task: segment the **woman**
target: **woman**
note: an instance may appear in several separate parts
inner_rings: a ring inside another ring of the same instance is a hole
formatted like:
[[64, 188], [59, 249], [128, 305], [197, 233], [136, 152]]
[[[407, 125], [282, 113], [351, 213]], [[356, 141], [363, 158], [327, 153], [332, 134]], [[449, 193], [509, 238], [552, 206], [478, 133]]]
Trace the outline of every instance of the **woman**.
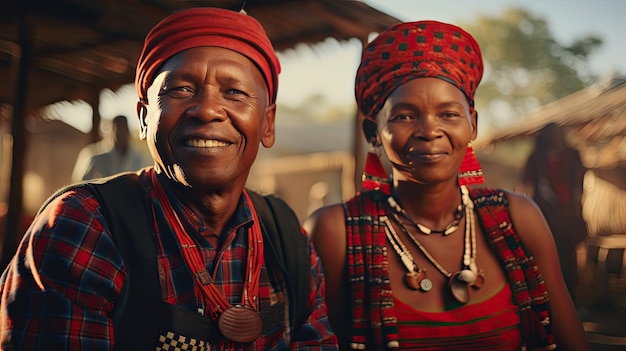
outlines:
[[536, 349], [589, 350], [588, 344], [562, 277], [553, 238], [542, 214], [531, 199], [505, 191], [466, 187], [482, 181], [482, 172], [469, 143], [477, 136], [477, 113], [474, 109], [474, 93], [482, 77], [483, 65], [479, 46], [469, 33], [453, 25], [432, 21], [395, 24], [365, 47], [356, 78], [356, 101], [364, 117], [363, 130], [368, 141], [378, 150], [383, 150], [391, 166], [389, 177], [375, 153], [368, 154], [361, 193], [345, 203], [328, 206], [317, 211], [306, 223], [325, 270], [329, 318], [343, 349], [507, 350]]

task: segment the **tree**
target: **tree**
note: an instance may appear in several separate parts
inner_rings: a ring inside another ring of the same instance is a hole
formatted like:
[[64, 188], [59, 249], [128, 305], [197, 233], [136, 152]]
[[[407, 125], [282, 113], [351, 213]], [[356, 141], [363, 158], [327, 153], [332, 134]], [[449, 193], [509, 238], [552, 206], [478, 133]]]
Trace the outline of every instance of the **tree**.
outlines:
[[485, 67], [485, 74], [479, 87], [476, 99], [477, 110], [480, 114], [479, 122], [482, 130], [494, 127], [502, 127], [520, 118], [531, 110], [579, 90], [592, 83], [596, 78], [589, 73], [588, 64], [588, 56], [603, 43], [601, 38], [591, 35], [577, 39], [569, 46], [557, 42], [551, 33], [547, 22], [542, 18], [533, 15], [522, 9], [514, 8], [506, 10], [500, 17], [480, 16], [476, 22], [464, 26], [476, 39], [481, 46]]

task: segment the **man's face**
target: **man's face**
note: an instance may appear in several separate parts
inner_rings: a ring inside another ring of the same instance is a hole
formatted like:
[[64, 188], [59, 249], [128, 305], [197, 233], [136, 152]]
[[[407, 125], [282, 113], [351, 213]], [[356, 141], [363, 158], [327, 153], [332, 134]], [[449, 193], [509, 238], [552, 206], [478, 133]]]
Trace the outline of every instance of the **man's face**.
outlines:
[[269, 103], [268, 89], [260, 72], [248, 58], [232, 50], [214, 47], [199, 47], [183, 51], [172, 57], [164, 64], [148, 91], [145, 117], [140, 123], [150, 151], [158, 167], [171, 178], [195, 188], [213, 190], [236, 185], [244, 185], [261, 143], [267, 148], [274, 144], [274, 127], [275, 105]]

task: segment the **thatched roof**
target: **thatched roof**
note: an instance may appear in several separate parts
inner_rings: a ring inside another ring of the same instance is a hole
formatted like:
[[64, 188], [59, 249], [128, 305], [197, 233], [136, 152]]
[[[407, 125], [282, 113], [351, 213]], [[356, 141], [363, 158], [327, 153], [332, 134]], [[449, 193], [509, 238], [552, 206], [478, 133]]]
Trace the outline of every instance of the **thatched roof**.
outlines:
[[579, 137], [589, 142], [605, 142], [616, 137], [626, 137], [626, 78], [614, 78], [603, 84], [599, 83], [588, 87], [553, 102], [545, 105], [524, 117], [519, 123], [481, 137], [476, 144], [479, 147], [518, 137], [533, 135], [550, 122], [575, 130]]
[[609, 168], [621, 165], [626, 165], [626, 78], [621, 77], [611, 79], [604, 83], [595, 84], [548, 104], [529, 114], [519, 123], [481, 137], [473, 144], [478, 149], [492, 149], [497, 145], [507, 141], [513, 142], [518, 140], [533, 138], [536, 133], [547, 124], [554, 123], [563, 127], [574, 137], [573, 144], [581, 153], [584, 164], [590, 168]]
[[[31, 62], [27, 87], [26, 106], [31, 107], [40, 107], [64, 100], [77, 100], [92, 101], [94, 93], [106, 88], [114, 90], [125, 84], [133, 83], [135, 67], [143, 39], [151, 27], [168, 14], [186, 7], [211, 6], [239, 10], [244, 0], [185, 1], [181, 0], [153, 0], [133, 1], [111, 0], [25, 0], [21, 1], [7, 1], [0, 12], [0, 76], [15, 78], [20, 55], [29, 56]], [[365, 40], [370, 33], [380, 31], [400, 21], [359, 1], [315, 0], [247, 0], [245, 7], [246, 12], [259, 20], [266, 30], [276, 50], [280, 51], [295, 47], [298, 43], [315, 44], [333, 37], [340, 41], [356, 38]], [[5, 81], [0, 87], [0, 103], [14, 104], [16, 82]]]

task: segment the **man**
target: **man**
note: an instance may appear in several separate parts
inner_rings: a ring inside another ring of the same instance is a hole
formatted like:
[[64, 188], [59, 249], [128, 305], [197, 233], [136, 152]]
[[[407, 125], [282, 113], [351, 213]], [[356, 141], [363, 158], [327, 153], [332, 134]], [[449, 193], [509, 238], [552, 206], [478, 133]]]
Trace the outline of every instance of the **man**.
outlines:
[[[102, 184], [66, 189], [44, 206], [23, 240], [13, 261], [2, 276], [1, 334], [2, 349], [97, 350], [199, 349], [204, 350], [336, 350], [336, 338], [329, 328], [324, 299], [324, 286], [319, 259], [298, 225], [294, 232], [278, 232], [279, 241], [271, 237], [273, 222], [265, 218], [254, 194], [243, 188], [260, 144], [270, 148], [274, 142], [275, 101], [280, 64], [262, 26], [248, 15], [220, 9], [200, 8], [179, 11], [160, 22], [148, 33], [138, 63], [135, 83], [139, 97], [138, 110], [141, 139], [146, 139], [155, 167], [107, 180]], [[305, 248], [305, 263], [298, 265], [284, 257]], [[294, 265], [305, 269], [301, 281], [292, 273]], [[116, 229], [121, 218], [130, 217], [121, 233]], [[297, 238], [301, 244], [280, 246]], [[303, 306], [305, 311], [303, 319], [297, 312]], [[119, 192], [121, 200], [109, 201]], [[304, 303], [297, 303], [303, 291]], [[141, 222], [149, 229], [141, 230]]]
[[112, 120], [113, 144], [110, 148], [102, 152], [96, 152], [97, 148], [102, 142], [87, 146], [79, 153], [72, 176], [72, 181], [76, 182], [100, 177], [104, 177], [127, 171], [134, 171], [149, 165], [140, 152], [133, 148], [130, 142], [131, 137], [126, 116], [118, 115]]

